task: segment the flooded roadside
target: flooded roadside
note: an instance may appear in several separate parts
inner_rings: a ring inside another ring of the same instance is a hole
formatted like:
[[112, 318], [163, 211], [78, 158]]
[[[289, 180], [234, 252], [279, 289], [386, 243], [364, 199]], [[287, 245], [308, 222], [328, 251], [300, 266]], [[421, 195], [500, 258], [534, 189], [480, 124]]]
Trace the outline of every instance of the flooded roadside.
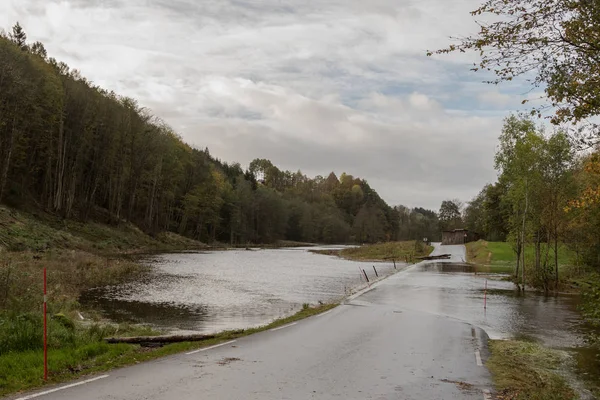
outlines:
[[[303, 303], [334, 302], [365, 285], [359, 271], [363, 269], [374, 278], [373, 263], [360, 263], [312, 253], [303, 248], [290, 249], [218, 251], [214, 252], [167, 254], [148, 256], [143, 261], [152, 267], [151, 272], [140, 281], [129, 284], [96, 289], [88, 292], [80, 299], [83, 304], [101, 310], [106, 317], [119, 322], [145, 323], [169, 331], [192, 331], [206, 333], [264, 325], [274, 319], [289, 315], [300, 309]], [[569, 295], [547, 296], [531, 290], [521, 294], [511, 282], [505, 280], [506, 274], [496, 273], [461, 262], [433, 262], [419, 264], [383, 282], [394, 290], [368, 292], [360, 298], [366, 301], [376, 299], [378, 303], [400, 304], [404, 308], [460, 320], [483, 328], [492, 339], [530, 338], [552, 348], [566, 351], [573, 356], [573, 367], [582, 379], [598, 382], [598, 350], [587, 346], [586, 339], [589, 332], [577, 310], [578, 297]], [[394, 272], [392, 263], [375, 264], [379, 275], [386, 275]]]
[[[299, 310], [304, 303], [333, 302], [338, 301], [366, 283], [359, 273], [363, 268], [370, 278], [375, 278], [373, 263], [363, 263], [344, 260], [335, 257], [313, 254], [306, 248], [289, 248], [291, 249], [238, 250], [152, 255], [141, 260], [152, 267], [151, 272], [140, 281], [127, 284], [96, 289], [86, 292], [80, 299], [83, 305], [101, 310], [104, 316], [114, 321], [144, 323], [166, 330], [178, 330], [211, 333], [231, 329], [247, 328], [265, 324], [275, 319], [290, 315]], [[380, 276], [388, 275], [395, 271], [392, 263], [377, 263], [376, 268]]]
[[[462, 263], [443, 263], [439, 262], [419, 265], [384, 283], [395, 286], [396, 292], [387, 299], [376, 298], [380, 301], [387, 301], [391, 304], [401, 303], [404, 308], [460, 320], [483, 328], [492, 339], [506, 339], [533, 340], [546, 346], [563, 352], [568, 358], [561, 373], [579, 393], [582, 399], [591, 399], [595, 398], [586, 387], [600, 387], [600, 355], [596, 347], [590, 347], [587, 340], [590, 334], [597, 333], [590, 326], [586, 325], [577, 309], [579, 302], [579, 295], [567, 295], [547, 296], [542, 293], [533, 291], [519, 292], [512, 283], [505, 280], [506, 275], [481, 271], [485, 269]], [[378, 296], [375, 292], [364, 297]]]

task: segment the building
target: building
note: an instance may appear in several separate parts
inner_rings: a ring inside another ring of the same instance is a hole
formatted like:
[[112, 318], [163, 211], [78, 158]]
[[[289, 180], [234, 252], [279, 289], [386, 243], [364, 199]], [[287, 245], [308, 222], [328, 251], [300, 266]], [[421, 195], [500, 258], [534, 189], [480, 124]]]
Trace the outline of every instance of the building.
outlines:
[[464, 244], [470, 242], [475, 241], [479, 239], [479, 235], [475, 232], [471, 232], [465, 229], [454, 229], [456, 230], [442, 231], [442, 245], [455, 245]]

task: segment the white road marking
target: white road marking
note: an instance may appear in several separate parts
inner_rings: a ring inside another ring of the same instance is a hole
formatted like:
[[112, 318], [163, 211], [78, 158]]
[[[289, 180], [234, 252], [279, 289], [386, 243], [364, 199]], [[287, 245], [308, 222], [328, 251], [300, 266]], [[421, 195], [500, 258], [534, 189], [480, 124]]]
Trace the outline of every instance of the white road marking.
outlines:
[[236, 342], [236, 340], [232, 340], [232, 341], [227, 342], [204, 348], [193, 351], [184, 354], [188, 355], [195, 354], [197, 354], [195, 353], [206, 351], [223, 346]]
[[293, 326], [297, 324], [297, 322], [295, 322], [293, 323], [279, 327], [271, 329], [269, 330], [271, 331], [275, 331], [287, 328]]
[[492, 400], [491, 394], [490, 390], [486, 389], [484, 389], [483, 392], [483, 396], [484, 400]]
[[475, 354], [477, 366], [483, 366], [483, 365], [480, 352], [478, 349], [476, 352], [475, 350]]
[[332, 309], [328, 311], [317, 315], [317, 317], [321, 317], [330, 313], [334, 311], [333, 309]]
[[41, 392], [30, 395], [16, 399], [17, 400], [27, 400], [42, 396], [62, 390], [78, 386], [95, 381], [101, 379], [106, 378], [110, 375], [103, 375], [97, 377], [82, 381], [67, 385]]

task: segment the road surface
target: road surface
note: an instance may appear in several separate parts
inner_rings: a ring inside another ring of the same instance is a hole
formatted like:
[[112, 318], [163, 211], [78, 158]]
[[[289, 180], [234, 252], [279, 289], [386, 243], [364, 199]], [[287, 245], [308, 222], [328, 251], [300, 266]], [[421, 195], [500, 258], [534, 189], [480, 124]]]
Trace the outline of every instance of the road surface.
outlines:
[[[127, 400], [258, 399], [262, 400], [277, 399], [420, 399], [485, 399], [491, 386], [489, 373], [482, 364], [487, 356], [485, 332], [462, 321], [403, 306], [413, 291], [425, 291], [425, 298], [436, 296], [437, 287], [414, 287], [403, 291], [402, 280], [411, 278], [410, 268], [380, 282], [371, 290], [353, 297], [332, 311], [291, 325], [240, 339], [234, 342], [190, 354], [181, 354], [113, 371], [77, 382], [78, 386], [47, 388], [40, 391], [12, 397], [24, 399], [37, 398], [47, 400]], [[451, 253], [454, 261], [463, 261], [464, 246], [444, 246], [436, 249], [436, 253]]]

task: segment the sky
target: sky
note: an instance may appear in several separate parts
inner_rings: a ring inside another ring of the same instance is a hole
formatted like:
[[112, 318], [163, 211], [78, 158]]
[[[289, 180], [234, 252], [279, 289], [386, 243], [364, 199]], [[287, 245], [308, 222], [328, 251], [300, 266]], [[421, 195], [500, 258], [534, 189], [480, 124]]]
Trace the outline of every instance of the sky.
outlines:
[[347, 173], [366, 179], [390, 205], [420, 206], [437, 210], [444, 199], [471, 200], [485, 184], [496, 181], [493, 158], [503, 119], [520, 108], [521, 100], [527, 96], [527, 88], [518, 84], [495, 86], [482, 83], [486, 76], [470, 71], [470, 65], [478, 60], [476, 53], [426, 57], [426, 52], [452, 44], [451, 38], [477, 33], [477, 26], [470, 13], [482, 0], [0, 0], [0, 26], [7, 30], [18, 20], [31, 41], [41, 40], [51, 56], [77, 69], [97, 86], [134, 98], [174, 128], [185, 141], [200, 148], [208, 147], [214, 157], [246, 166], [255, 158], [267, 158], [282, 170], [300, 171], [309, 176]]

